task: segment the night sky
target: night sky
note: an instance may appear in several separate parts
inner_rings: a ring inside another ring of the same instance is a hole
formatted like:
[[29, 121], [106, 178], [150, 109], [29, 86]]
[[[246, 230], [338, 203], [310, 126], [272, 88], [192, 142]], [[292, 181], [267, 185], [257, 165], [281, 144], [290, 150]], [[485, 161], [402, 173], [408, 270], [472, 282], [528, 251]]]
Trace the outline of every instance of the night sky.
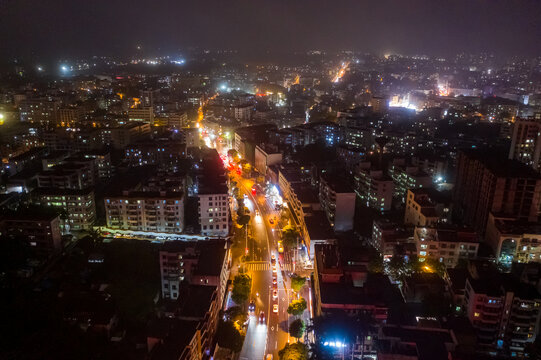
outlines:
[[229, 48], [252, 53], [287, 52], [311, 49], [326, 49], [330, 50], [351, 49], [381, 53], [388, 52], [411, 54], [447, 55], [459, 52], [490, 52], [501, 55], [541, 55], [541, 1], [537, 0], [267, 0], [130, 0], [0, 0], [0, 57], [26, 56], [59, 58], [65, 56], [114, 54], [131, 55], [137, 44], [142, 44], [146, 52], [165, 52], [192, 46], [203, 48]]

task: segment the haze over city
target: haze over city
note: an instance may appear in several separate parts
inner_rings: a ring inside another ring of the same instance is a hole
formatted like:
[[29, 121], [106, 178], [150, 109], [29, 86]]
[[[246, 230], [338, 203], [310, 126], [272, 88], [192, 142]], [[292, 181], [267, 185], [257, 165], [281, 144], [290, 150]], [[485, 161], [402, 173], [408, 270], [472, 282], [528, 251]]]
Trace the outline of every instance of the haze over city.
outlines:
[[72, 1], [0, 0], [0, 359], [179, 360], [541, 360], [541, 2], [531, 0], [346, 0]]

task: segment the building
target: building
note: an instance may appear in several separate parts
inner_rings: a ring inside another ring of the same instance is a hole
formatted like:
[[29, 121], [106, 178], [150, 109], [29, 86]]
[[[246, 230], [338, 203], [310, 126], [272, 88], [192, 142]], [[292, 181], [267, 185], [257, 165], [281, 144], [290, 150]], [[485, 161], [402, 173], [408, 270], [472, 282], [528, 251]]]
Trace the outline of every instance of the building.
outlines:
[[162, 233], [181, 233], [184, 228], [184, 194], [177, 192], [167, 192], [163, 191], [157, 192], [127, 191], [123, 191], [121, 195], [111, 196], [104, 197], [106, 221], [107, 227], [114, 229]]
[[68, 233], [71, 230], [87, 230], [92, 228], [96, 220], [96, 211], [94, 191], [90, 188], [86, 189], [68, 189], [46, 188], [39, 188], [31, 193], [35, 203], [44, 206], [50, 206], [60, 210], [67, 217], [61, 221]]
[[406, 206], [404, 220], [404, 224], [408, 225], [423, 226], [433, 226], [439, 223], [449, 223], [451, 220], [452, 207], [451, 200], [451, 196], [430, 188], [419, 188], [415, 189], [407, 189]]
[[82, 107], [76, 106], [68, 107], [61, 108], [57, 110], [57, 124], [62, 127], [72, 127], [76, 125], [81, 123], [84, 119], [84, 111]]
[[282, 153], [278, 151], [278, 148], [269, 144], [262, 144], [260, 145], [256, 145], [255, 150], [255, 169], [261, 174], [265, 176], [267, 172], [267, 168], [270, 166], [280, 164], [282, 161]]
[[404, 227], [385, 219], [376, 219], [373, 223], [372, 235], [371, 240], [371, 245], [382, 255], [384, 259], [389, 259], [398, 254], [403, 255], [415, 255], [417, 252], [413, 236], [413, 229]]
[[320, 177], [319, 188], [319, 198], [322, 208], [325, 212], [328, 220], [331, 226], [334, 230], [339, 232], [352, 230], [354, 221], [356, 195], [352, 188], [339, 177], [332, 177], [327, 175], [323, 175]]
[[56, 213], [32, 208], [17, 212], [3, 213], [0, 222], [1, 233], [6, 236], [25, 241], [31, 251], [36, 255], [49, 256], [62, 250], [62, 240], [60, 226], [60, 216]]
[[506, 98], [496, 97], [489, 97], [482, 100], [481, 106], [481, 110], [484, 115], [489, 122], [496, 122], [513, 121], [518, 114], [519, 107], [519, 103], [515, 101]]
[[242, 122], [246, 122], [250, 121], [252, 114], [253, 110], [253, 106], [249, 104], [245, 104], [247, 105], [239, 105], [234, 107], [234, 118], [239, 121]]
[[19, 105], [20, 121], [22, 122], [50, 127], [54, 127], [58, 116], [57, 113], [60, 107], [60, 101], [48, 99], [49, 98], [39, 98], [35, 99], [27, 99], [20, 102]]
[[392, 203], [394, 191], [394, 184], [392, 178], [382, 170], [378, 169], [371, 169], [370, 163], [361, 163], [358, 170], [354, 175], [355, 187], [355, 191], [360, 198], [363, 205], [367, 206], [382, 212], [388, 211], [392, 209]]
[[414, 236], [414, 240], [416, 244], [419, 261], [424, 261], [428, 259], [434, 260], [443, 263], [447, 267], [453, 268], [458, 264], [460, 260], [465, 260], [477, 257], [480, 242], [477, 233], [468, 229], [441, 228], [427, 227], [415, 227]]
[[491, 213], [488, 218], [485, 241], [490, 245], [498, 262], [505, 264], [510, 265], [514, 262], [526, 263], [533, 262], [541, 262], [541, 226], [538, 222], [534, 223], [522, 221], [510, 216], [499, 216]]
[[141, 108], [132, 108], [128, 110], [128, 121], [131, 122], [141, 122], [149, 124], [153, 124], [154, 122], [154, 112], [153, 108], [149, 107], [145, 107]]
[[338, 157], [344, 164], [347, 170], [353, 171], [364, 159], [365, 154], [365, 150], [359, 147], [348, 145], [338, 145], [337, 148], [337, 153]]
[[94, 150], [82, 152], [78, 154], [81, 157], [88, 159], [94, 159], [97, 168], [99, 178], [110, 178], [113, 174], [113, 168], [112, 166], [110, 152], [107, 150], [101, 149], [103, 150]]
[[495, 271], [476, 271], [467, 278], [465, 287], [464, 304], [466, 315], [476, 331], [479, 345], [494, 350], [506, 351], [513, 357], [522, 357], [525, 345], [535, 340], [539, 331], [541, 296], [533, 285], [521, 282], [511, 274], [502, 274]]
[[393, 180], [395, 188], [395, 196], [404, 203], [406, 202], [406, 197], [408, 189], [432, 187], [432, 177], [416, 166], [409, 166], [404, 163], [394, 163], [389, 170], [389, 174]]
[[102, 131], [104, 139], [104, 144], [109, 144], [118, 149], [123, 149], [130, 144], [139, 140], [150, 134], [150, 123], [143, 122], [139, 121], [135, 121], [116, 128], [106, 129]]
[[511, 140], [511, 145], [509, 153], [509, 159], [514, 159], [524, 163], [536, 170], [541, 170], [541, 120], [532, 117], [524, 119], [522, 118], [517, 118], [513, 125], [513, 128]]
[[447, 360], [453, 358], [452, 354], [459, 344], [452, 330], [443, 329], [431, 327], [388, 325], [380, 327], [376, 342], [377, 356], [377, 360]]
[[83, 164], [83, 163], [66, 163], [58, 165], [52, 167], [48, 170], [43, 171], [38, 174], [38, 187], [43, 188], [72, 189], [83, 189], [91, 187], [95, 184], [95, 169], [92, 163]]
[[337, 244], [315, 244], [315, 262], [313, 290], [314, 288], [314, 310], [315, 316], [330, 315], [342, 312], [352, 315], [362, 313], [369, 314], [377, 322], [385, 322], [387, 319], [390, 299], [401, 299], [397, 288], [393, 286], [386, 275], [368, 273], [366, 267], [369, 259], [358, 259], [355, 255], [360, 253], [358, 249], [345, 249], [341, 251]]
[[539, 221], [541, 205], [541, 176], [530, 167], [515, 160], [501, 159], [494, 155], [483, 151], [470, 150], [460, 152], [457, 160], [456, 177], [454, 192], [454, 204], [457, 208], [458, 212], [468, 224], [472, 225], [478, 232], [483, 234], [486, 230], [487, 222], [490, 213], [514, 217], [518, 219], [533, 222]]
[[219, 289], [220, 298], [222, 302], [226, 290], [230, 263], [230, 255], [224, 240], [208, 240], [210, 241], [189, 242], [171, 241], [165, 242], [159, 252], [161, 280], [161, 291], [163, 299], [167, 299], [176, 300], [183, 295], [180, 291], [182, 282], [186, 282], [193, 285], [208, 286], [213, 286]]
[[223, 163], [216, 150], [212, 149], [207, 152], [202, 161], [202, 173], [197, 177], [198, 185], [199, 220], [202, 235], [206, 236], [221, 237], [229, 236], [230, 212], [227, 181], [228, 181]]

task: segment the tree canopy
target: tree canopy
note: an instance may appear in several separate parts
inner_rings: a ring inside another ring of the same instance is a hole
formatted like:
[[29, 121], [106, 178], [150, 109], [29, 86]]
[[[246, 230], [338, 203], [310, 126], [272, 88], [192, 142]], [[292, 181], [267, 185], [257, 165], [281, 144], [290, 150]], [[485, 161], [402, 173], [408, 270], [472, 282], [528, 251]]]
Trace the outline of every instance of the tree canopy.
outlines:
[[307, 303], [305, 299], [303, 298], [298, 299], [300, 300], [295, 300], [290, 303], [288, 307], [287, 312], [292, 315], [298, 316], [302, 315], [302, 314], [307, 307]]
[[304, 321], [301, 319], [296, 319], [290, 324], [289, 329], [289, 333], [290, 335], [298, 340], [299, 339], [303, 336], [306, 327]]
[[307, 346], [303, 343], [296, 342], [298, 343], [289, 344], [291, 343], [286, 344], [284, 348], [279, 351], [279, 360], [308, 360], [308, 350]]
[[240, 274], [235, 276], [233, 283], [232, 298], [235, 303], [239, 305], [243, 304], [249, 298], [251, 287], [251, 279], [248, 275], [244, 274]]
[[239, 332], [232, 321], [226, 321], [220, 320], [217, 330], [216, 335], [216, 339], [220, 347], [227, 348], [235, 352], [240, 352], [242, 348], [244, 340], [244, 336]]
[[293, 274], [291, 278], [291, 286], [294, 291], [299, 292], [299, 291], [304, 285], [306, 281], [306, 278], [298, 275], [297, 274]]

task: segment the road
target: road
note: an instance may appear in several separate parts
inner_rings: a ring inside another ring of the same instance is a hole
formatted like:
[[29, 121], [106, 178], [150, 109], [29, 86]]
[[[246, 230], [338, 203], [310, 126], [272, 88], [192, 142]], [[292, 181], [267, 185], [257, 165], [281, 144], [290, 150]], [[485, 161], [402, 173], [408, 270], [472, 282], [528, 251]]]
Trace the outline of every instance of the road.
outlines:
[[[236, 176], [236, 180], [242, 192], [248, 195], [245, 205], [251, 211], [250, 236], [255, 240], [248, 242], [249, 258], [247, 265], [247, 270], [252, 279], [252, 298], [256, 300], [256, 309], [255, 314], [251, 316], [244, 345], [240, 355], [240, 359], [264, 359], [267, 354], [273, 354], [274, 358], [278, 359], [278, 352], [289, 341], [288, 326], [290, 319], [287, 310], [291, 293], [285, 273], [291, 271], [291, 264], [281, 264], [277, 260], [275, 273], [271, 264], [271, 253], [278, 257], [277, 242], [279, 238], [279, 231], [272, 228], [277, 225], [276, 221], [272, 226], [269, 219], [279, 216], [262, 194], [253, 196], [251, 190], [253, 181]], [[277, 298], [273, 300], [272, 293], [273, 273], [277, 280]], [[259, 324], [258, 316], [262, 310], [265, 314], [265, 324]], [[278, 313], [273, 313], [273, 307], [276, 303], [278, 307]], [[254, 216], [257, 209], [261, 213], [259, 217]]]

